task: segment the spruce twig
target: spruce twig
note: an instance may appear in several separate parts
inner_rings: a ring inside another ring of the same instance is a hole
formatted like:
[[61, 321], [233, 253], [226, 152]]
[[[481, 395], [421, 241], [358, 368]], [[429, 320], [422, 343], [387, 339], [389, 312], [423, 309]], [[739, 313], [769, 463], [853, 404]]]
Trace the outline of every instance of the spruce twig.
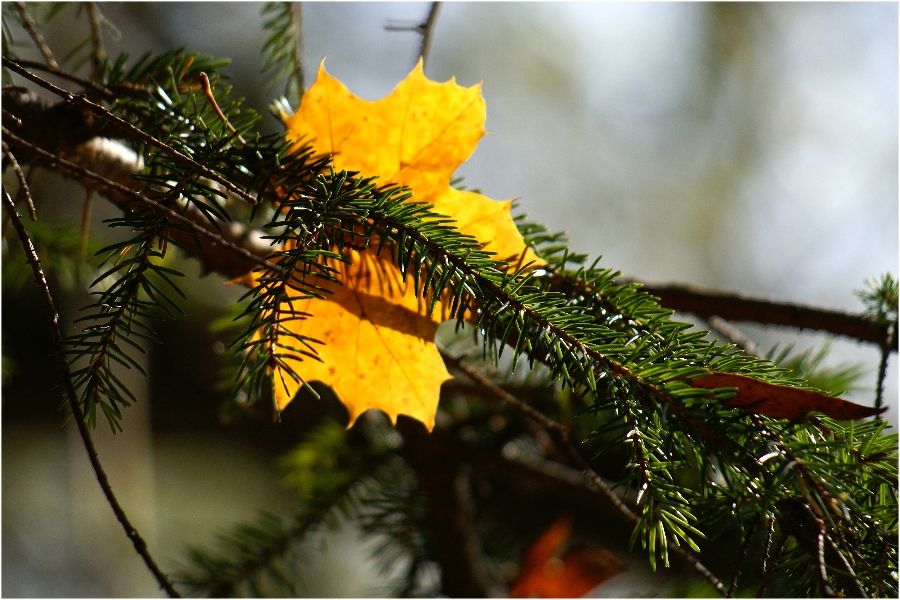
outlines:
[[159, 567], [151, 555], [144, 540], [130, 522], [112, 490], [85, 422], [85, 416], [81, 409], [63, 349], [63, 343], [59, 325], [59, 318], [35, 248], [23, 225], [10, 195], [4, 187], [4, 202], [7, 213], [16, 231], [33, 272], [35, 282], [42, 300], [46, 319], [51, 335], [58, 372], [63, 382], [66, 398], [96, 477], [107, 500], [126, 534], [162, 589], [173, 599], [181, 596]]

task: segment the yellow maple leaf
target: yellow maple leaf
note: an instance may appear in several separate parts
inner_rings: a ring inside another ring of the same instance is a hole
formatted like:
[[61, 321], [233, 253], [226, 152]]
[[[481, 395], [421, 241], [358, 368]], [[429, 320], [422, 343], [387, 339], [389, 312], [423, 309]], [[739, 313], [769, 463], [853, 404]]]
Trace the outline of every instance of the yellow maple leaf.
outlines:
[[364, 100], [351, 93], [344, 84], [327, 73], [322, 62], [314, 85], [304, 94], [296, 114], [285, 119], [289, 139], [302, 143], [311, 143], [316, 152], [332, 154], [336, 170], [358, 171], [366, 177], [378, 176], [381, 182], [407, 186], [413, 191], [413, 201], [432, 203], [437, 212], [456, 219], [458, 230], [473, 236], [500, 259], [516, 262], [542, 264], [542, 260], [527, 247], [511, 216], [512, 200], [498, 202], [477, 193], [458, 190], [449, 185], [452, 175], [472, 153], [483, 135], [486, 110], [479, 84], [465, 89], [453, 80], [443, 83], [434, 82], [425, 78], [421, 59], [412, 72], [386, 97], [377, 101]]
[[[322, 361], [285, 359], [307, 381], [321, 381], [329, 385], [349, 410], [351, 425], [361, 413], [371, 408], [380, 408], [394, 421], [399, 413], [412, 416], [432, 429], [441, 384], [450, 378], [433, 340], [441, 319], [439, 313], [426, 317], [426, 300], [416, 295], [411, 277], [405, 283], [396, 265], [366, 252], [349, 251], [350, 264], [341, 264], [341, 285], [331, 284], [323, 286], [331, 292], [327, 300], [311, 299], [292, 303], [295, 310], [313, 314], [310, 318], [286, 323], [294, 333], [311, 336], [325, 344], [316, 349]], [[290, 402], [300, 385], [289, 377], [276, 374], [276, 398], [280, 409]]]
[[[296, 114], [285, 119], [290, 140], [311, 145], [315, 153], [332, 154], [335, 169], [360, 172], [364, 177], [378, 176], [382, 184], [393, 183], [410, 187], [414, 201], [432, 203], [436, 211], [455, 219], [457, 228], [481, 242], [486, 250], [509, 262], [544, 264], [526, 245], [510, 214], [512, 201], [498, 202], [476, 193], [456, 190], [448, 182], [458, 166], [470, 156], [484, 132], [485, 104], [478, 86], [464, 88], [451, 81], [441, 84], [426, 79], [420, 62], [410, 75], [387, 97], [375, 103], [358, 98], [321, 67], [314, 85], [305, 93]], [[440, 318], [425, 315], [425, 301], [417, 297], [411, 281], [404, 282], [398, 267], [367, 252], [353, 252], [349, 257], [353, 265], [341, 265], [340, 285], [328, 286], [332, 293], [327, 300], [311, 299], [294, 308], [314, 315], [310, 319], [287, 322], [291, 331], [325, 342], [318, 351], [323, 362], [289, 360], [291, 367], [306, 381], [318, 380], [329, 385], [348, 408], [352, 422], [368, 408], [380, 408], [394, 421], [398, 414], [407, 414], [432, 428], [442, 382], [450, 379], [433, 339]], [[301, 384], [276, 371], [276, 398], [280, 409], [289, 403]]]

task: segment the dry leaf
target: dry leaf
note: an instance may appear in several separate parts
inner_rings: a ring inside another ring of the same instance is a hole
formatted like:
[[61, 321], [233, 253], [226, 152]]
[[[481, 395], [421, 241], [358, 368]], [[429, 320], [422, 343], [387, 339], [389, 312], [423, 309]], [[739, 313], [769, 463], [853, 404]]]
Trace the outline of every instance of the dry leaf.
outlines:
[[[376, 257], [371, 252], [350, 252], [351, 265], [341, 264], [343, 285], [325, 285], [332, 292], [327, 300], [313, 299], [292, 303], [295, 310], [312, 314], [311, 318], [285, 323], [293, 332], [315, 338], [325, 344], [316, 348], [323, 362], [307, 359], [301, 362], [287, 359], [292, 368], [307, 381], [321, 381], [329, 385], [349, 410], [351, 425], [364, 410], [375, 408], [383, 410], [394, 423], [398, 414], [406, 414], [424, 423], [429, 430], [433, 427], [441, 383], [451, 378], [433, 341], [440, 316], [425, 316], [427, 306], [424, 300], [416, 296], [411, 277], [405, 282], [394, 264]], [[285, 408], [299, 388], [300, 383], [281, 373], [276, 373], [276, 396], [279, 408]]]
[[484, 134], [485, 104], [478, 85], [468, 88], [460, 87], [453, 79], [442, 84], [426, 79], [421, 62], [387, 97], [377, 101], [366, 101], [354, 95], [339, 81], [329, 75], [321, 63], [315, 83], [304, 95], [296, 114], [285, 119], [289, 139], [311, 144], [316, 152], [333, 154], [334, 168], [359, 172], [366, 177], [378, 176], [381, 184], [392, 183], [408, 186], [413, 192], [413, 201], [433, 204], [437, 212], [455, 219], [459, 230], [478, 239], [487, 250], [506, 260], [543, 263], [525, 244], [510, 214], [512, 201], [498, 202], [476, 193], [456, 190], [448, 184], [455, 171], [469, 157]]
[[563, 549], [571, 534], [572, 520], [570, 516], [564, 514], [552, 524], [529, 546], [524, 555], [520, 574], [510, 586], [509, 592], [511, 597], [571, 598], [583, 596], [599, 584], [622, 571], [623, 567], [612, 552], [602, 548], [582, 545], [571, 549], [563, 555]]
[[766, 415], [773, 418], [796, 419], [812, 411], [818, 412], [837, 420], [855, 420], [879, 414], [885, 410], [864, 406], [809, 390], [777, 385], [740, 375], [724, 373], [711, 373], [713, 374], [691, 380], [691, 386], [710, 389], [734, 387], [738, 389], [736, 395], [725, 402], [727, 405], [741, 408], [749, 412]]

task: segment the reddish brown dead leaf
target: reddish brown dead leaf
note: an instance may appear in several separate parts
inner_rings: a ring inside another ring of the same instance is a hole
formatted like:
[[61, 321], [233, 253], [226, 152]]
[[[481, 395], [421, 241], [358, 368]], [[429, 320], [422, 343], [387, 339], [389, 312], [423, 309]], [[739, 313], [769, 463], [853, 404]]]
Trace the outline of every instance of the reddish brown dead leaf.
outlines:
[[861, 405], [813, 391], [777, 385], [740, 375], [724, 373], [714, 373], [691, 380], [692, 387], [712, 389], [717, 388], [737, 388], [737, 394], [725, 402], [727, 405], [741, 408], [749, 412], [760, 414], [774, 418], [796, 419], [812, 411], [818, 412], [836, 420], [855, 420], [879, 414], [885, 410]]
[[571, 549], [560, 557], [571, 532], [572, 520], [570, 516], [564, 514], [552, 524], [529, 546], [524, 555], [520, 574], [510, 586], [509, 593], [511, 597], [571, 598], [583, 596], [599, 584], [622, 571], [623, 567], [613, 553], [603, 548], [582, 545]]

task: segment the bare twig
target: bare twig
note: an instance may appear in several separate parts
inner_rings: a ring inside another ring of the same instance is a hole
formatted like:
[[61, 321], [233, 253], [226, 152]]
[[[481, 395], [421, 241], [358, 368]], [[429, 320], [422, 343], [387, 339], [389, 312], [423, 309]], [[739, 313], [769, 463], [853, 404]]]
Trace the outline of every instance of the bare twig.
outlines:
[[[14, 61], [23, 68], [43, 71], [52, 75], [78, 84], [87, 89], [108, 100], [115, 100], [117, 96], [113, 92], [88, 80], [62, 70], [55, 70], [50, 68], [46, 65], [38, 62], [21, 59]], [[22, 91], [28, 91], [25, 87]]]
[[749, 529], [745, 533], [739, 551], [737, 560], [735, 562], [735, 569], [726, 594], [726, 598], [733, 598], [741, 571], [741, 566], [743, 563], [753, 535], [762, 516], [758, 515], [751, 523]]
[[[628, 521], [636, 524], [641, 520], [612, 490], [581, 455], [572, 442], [569, 428], [552, 420], [533, 408], [523, 403], [478, 372], [466, 366], [459, 360], [442, 351], [442, 357], [453, 368], [464, 374], [475, 382], [485, 391], [506, 403], [547, 428], [596, 489], [608, 499]], [[669, 540], [666, 548], [690, 564], [699, 572], [722, 594], [726, 594], [726, 588], [718, 578], [713, 574], [693, 555]]]
[[4, 187], [4, 202], [7, 213], [17, 233], [33, 272], [35, 282], [43, 302], [45, 314], [52, 338], [58, 372], [62, 380], [67, 400], [98, 482], [107, 500], [129, 539], [163, 590], [172, 598], [181, 596], [158, 566], [150, 554], [146, 543], [130, 522], [114, 494], [99, 458], [88, 429], [72, 383], [67, 361], [62, 346], [62, 338], [58, 323], [59, 318], [35, 248], [23, 225], [10, 195]]
[[668, 285], [636, 281], [643, 284], [642, 290], [659, 298], [661, 306], [707, 318], [714, 315], [730, 321], [747, 321], [805, 329], [815, 329], [882, 345], [888, 343], [891, 350], [897, 351], [897, 340], [891, 338], [885, 330], [865, 316], [783, 302], [761, 299], [688, 285]]
[[80, 236], [80, 242], [79, 253], [81, 258], [85, 258], [86, 254], [88, 241], [88, 236], [90, 225], [90, 220], [92, 209], [93, 189], [90, 187], [85, 187], [85, 196], [83, 206], [82, 218]]
[[897, 342], [896, 337], [896, 323], [892, 323], [887, 326], [887, 337], [880, 346], [880, 357], [876, 389], [875, 408], [881, 408], [883, 403], [884, 382], [886, 377], [887, 367], [890, 354], [892, 347], [896, 347]]
[[104, 53], [99, 11], [94, 2], [86, 2], [85, 5], [89, 20], [91, 31], [91, 80], [98, 83], [101, 79], [100, 68]]
[[422, 37], [422, 41], [419, 54], [423, 62], [423, 66], [427, 62], [431, 43], [433, 36], [433, 29], [440, 7], [442, 3], [438, 1], [434, 1], [431, 5], [426, 21], [421, 25]]
[[67, 91], [52, 84], [21, 67], [15, 62], [3, 57], [2, 62], [4, 66], [63, 98], [68, 102], [82, 106], [112, 122], [150, 145], [159, 149], [170, 156], [192, 167], [199, 173], [219, 183], [229, 191], [251, 204], [257, 204], [257, 200], [218, 174], [136, 127], [99, 105], [80, 95], [74, 95]]
[[23, 2], [16, 2], [14, 3], [22, 21], [22, 25], [26, 30], [45, 59], [48, 68], [55, 71], [60, 68], [51, 51], [40, 33], [36, 28], [36, 24]]
[[295, 47], [296, 53], [294, 59], [295, 63], [294, 70], [294, 74], [296, 78], [297, 90], [297, 98], [298, 104], [305, 90], [305, 76], [307, 60], [305, 46], [305, 41], [303, 27], [303, 2], [292, 2], [291, 10], [292, 9], [295, 26]]
[[24, 198], [29, 212], [29, 216], [32, 221], [37, 221], [36, 209], [30, 192], [30, 188], [28, 178], [23, 172], [16, 158], [4, 140], [2, 143], [2, 150], [5, 157], [9, 160], [15, 174], [20, 185], [20, 193]]
[[766, 553], [763, 565], [763, 576], [756, 594], [757, 597], [763, 597], [767, 588], [773, 569], [768, 567], [768, 563], [777, 564], [787, 540], [786, 535], [780, 535], [778, 543], [772, 555], [768, 556], [768, 550], [771, 544], [771, 538], [774, 531], [774, 518], [771, 522], [770, 529], [768, 533], [767, 542]]
[[757, 349], [755, 343], [744, 335], [736, 328], [727, 321], [716, 315], [713, 315], [707, 318], [707, 322], [714, 331], [720, 334], [747, 354], [757, 356]]

